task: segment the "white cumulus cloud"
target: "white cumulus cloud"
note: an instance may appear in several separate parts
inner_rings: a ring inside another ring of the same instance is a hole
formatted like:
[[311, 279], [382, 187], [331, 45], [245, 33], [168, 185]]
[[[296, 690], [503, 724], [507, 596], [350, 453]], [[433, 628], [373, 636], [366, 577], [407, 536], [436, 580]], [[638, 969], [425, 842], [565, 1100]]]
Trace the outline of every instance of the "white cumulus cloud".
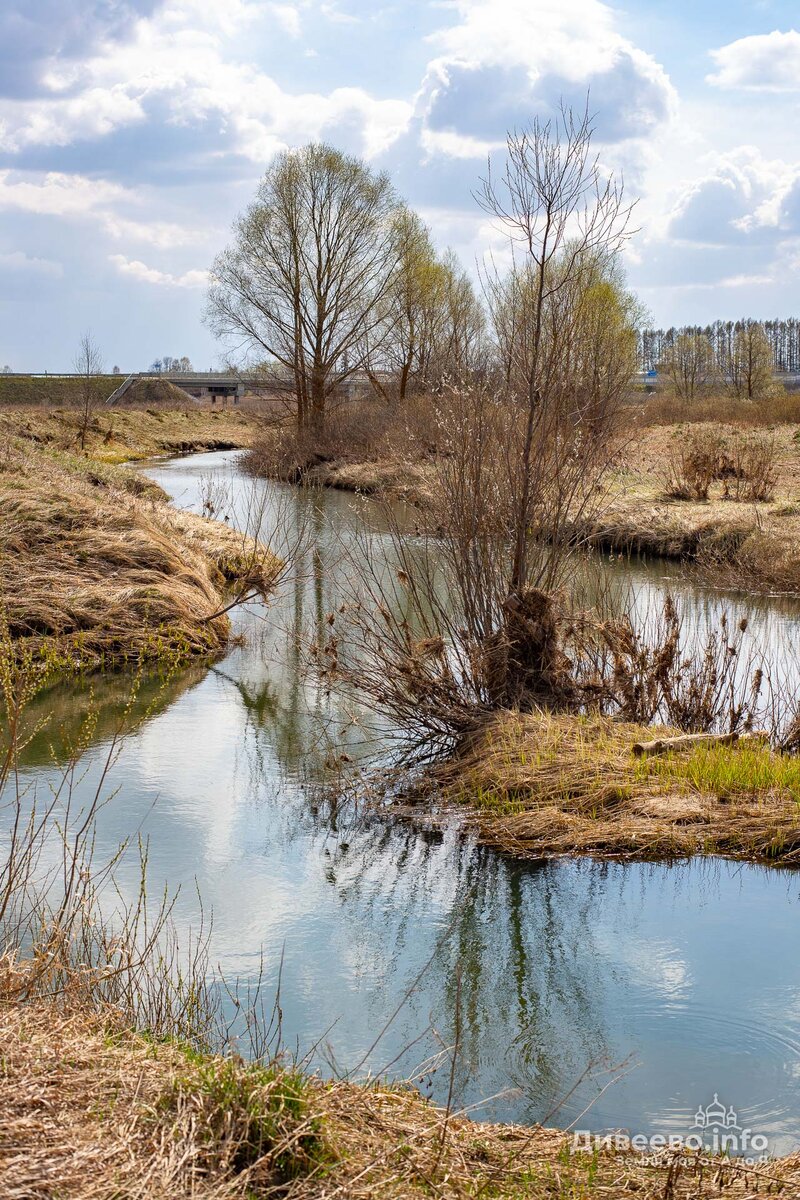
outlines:
[[613, 11], [599, 0], [544, 0], [532, 6], [527, 0], [459, 0], [453, 5], [461, 20], [433, 36], [431, 42], [443, 52], [431, 61], [417, 101], [423, 121], [428, 145], [461, 156], [482, 152], [502, 142], [506, 130], [537, 115], [549, 116], [563, 101], [582, 108], [588, 97], [590, 108], [598, 113], [598, 134], [601, 140], [613, 142], [643, 136], [672, 115], [677, 96], [662, 66], [616, 31]]
[[717, 87], [773, 92], [800, 92], [800, 32], [793, 30], [786, 32], [775, 30], [770, 33], [744, 37], [710, 52], [718, 70], [707, 77], [707, 81]]

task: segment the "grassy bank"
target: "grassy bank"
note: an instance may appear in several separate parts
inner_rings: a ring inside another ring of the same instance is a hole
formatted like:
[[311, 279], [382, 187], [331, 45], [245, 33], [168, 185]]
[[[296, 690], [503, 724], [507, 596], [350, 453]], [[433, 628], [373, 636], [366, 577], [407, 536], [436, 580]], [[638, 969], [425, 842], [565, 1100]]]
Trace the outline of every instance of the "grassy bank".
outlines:
[[246, 1064], [239, 1056], [218, 1057], [175, 1041], [162, 1041], [130, 1031], [111, 1008], [97, 1012], [66, 993], [57, 1000], [18, 1000], [25, 985], [25, 966], [0, 961], [0, 1159], [4, 1196], [91, 1200], [134, 1197], [206, 1200], [241, 1197], [395, 1198], [421, 1196], [548, 1200], [598, 1200], [630, 1194], [645, 1197], [748, 1196], [763, 1191], [794, 1196], [800, 1183], [800, 1155], [750, 1169], [722, 1160], [686, 1165], [645, 1165], [639, 1157], [609, 1148], [574, 1155], [566, 1136], [556, 1131], [475, 1123], [426, 1102], [412, 1089], [322, 1081], [282, 1064]]
[[779, 425], [757, 435], [773, 454], [773, 482], [768, 499], [737, 500], [730, 498], [735, 489], [729, 479], [713, 479], [707, 500], [671, 496], [670, 465], [687, 445], [704, 441], [733, 445], [748, 434], [730, 425], [694, 423], [690, 425], [663, 425], [641, 428], [620, 449], [606, 502], [577, 532], [599, 548], [698, 562], [712, 582], [757, 591], [800, 592], [800, 448], [797, 425]]
[[462, 752], [436, 771], [437, 794], [445, 805], [466, 807], [482, 842], [524, 858], [569, 854], [635, 859], [681, 858], [696, 854], [718, 855], [785, 865], [800, 864], [800, 762], [794, 757], [777, 754], [759, 742], [697, 747], [651, 757], [635, 757], [633, 746], [677, 731], [624, 723], [601, 717], [573, 717], [500, 712]]
[[[232, 449], [250, 446], [259, 429], [259, 422], [253, 414], [235, 410], [213, 411], [201, 408], [167, 409], [123, 408], [101, 409], [94, 415], [86, 440], [86, 456], [99, 462], [116, 463], [159, 456], [219, 449]], [[75, 408], [0, 408], [0, 445], [13, 438], [51, 449], [75, 452], [79, 451], [81, 416]]]
[[279, 564], [267, 549], [222, 524], [172, 509], [163, 493], [138, 473], [61, 449], [39, 432], [50, 427], [47, 417], [20, 436], [6, 436], [0, 462], [0, 606], [16, 651], [56, 671], [82, 670], [128, 662], [166, 661], [218, 653], [227, 643], [231, 625], [225, 610], [232, 592], [269, 589]]

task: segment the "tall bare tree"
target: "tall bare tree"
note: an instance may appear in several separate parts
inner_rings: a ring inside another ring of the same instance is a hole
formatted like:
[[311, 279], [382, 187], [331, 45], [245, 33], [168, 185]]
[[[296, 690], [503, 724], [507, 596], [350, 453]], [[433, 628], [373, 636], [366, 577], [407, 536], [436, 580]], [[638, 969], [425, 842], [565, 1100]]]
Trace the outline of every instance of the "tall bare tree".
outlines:
[[[510, 360], [507, 375], [526, 411], [525, 432], [516, 490], [510, 594], [521, 591], [527, 582], [537, 436], [549, 441], [564, 394], [564, 355], [569, 353], [572, 336], [567, 301], [589, 269], [596, 271], [601, 260], [611, 261], [629, 235], [632, 205], [625, 205], [622, 183], [605, 174], [592, 150], [593, 123], [587, 106], [580, 115], [563, 105], [557, 118], [545, 121], [536, 118], [528, 128], [508, 134], [506, 162], [498, 177], [490, 168], [476, 196], [478, 203], [507, 233], [515, 263], [512, 281], [524, 303], [515, 307], [512, 331], [507, 343]], [[486, 275], [487, 300], [494, 311], [508, 298], [496, 271]]]
[[400, 255], [394, 228], [399, 202], [386, 174], [373, 174], [361, 161], [324, 144], [311, 144], [298, 151], [279, 153], [262, 180], [254, 203], [236, 222], [232, 244], [214, 262], [207, 317], [218, 334], [238, 339], [249, 351], [267, 357], [291, 374], [296, 392], [298, 427], [317, 433], [323, 430], [327, 400], [337, 386], [363, 367], [368, 347], [374, 353], [381, 338], [382, 302], [395, 275]]
[[485, 273], [484, 286], [500, 369], [449, 390], [437, 408], [439, 452], [432, 463], [430, 502], [420, 520], [431, 536], [421, 544], [390, 525], [399, 569], [388, 576], [381, 562], [354, 569], [352, 604], [333, 620], [329, 642], [319, 649], [327, 668], [350, 680], [383, 713], [392, 713], [422, 751], [468, 736], [485, 714], [500, 707], [570, 706], [578, 695], [572, 668], [560, 645], [560, 620], [553, 597], [566, 582], [573, 549], [604, 496], [603, 482], [616, 450], [620, 406], [637, 368], [637, 329], [644, 315], [625, 287], [617, 255], [628, 233], [631, 208], [623, 203], [622, 186], [604, 178], [590, 150], [592, 123], [565, 110], [557, 122], [535, 122], [526, 133], [509, 135], [507, 164], [497, 181], [491, 174], [479, 193], [483, 207], [502, 222], [512, 242], [511, 268]]
[[103, 366], [101, 353], [90, 331], [86, 331], [81, 337], [74, 361], [75, 372], [80, 378], [79, 392], [80, 400], [80, 424], [79, 428], [80, 446], [84, 450], [87, 435], [94, 412], [102, 398], [98, 378], [102, 371]]

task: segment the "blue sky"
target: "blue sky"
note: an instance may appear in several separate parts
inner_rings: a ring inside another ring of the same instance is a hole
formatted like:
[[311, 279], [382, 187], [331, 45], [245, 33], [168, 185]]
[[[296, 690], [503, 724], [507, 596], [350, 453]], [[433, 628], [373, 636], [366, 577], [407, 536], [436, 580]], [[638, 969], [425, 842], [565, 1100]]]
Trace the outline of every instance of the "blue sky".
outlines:
[[562, 96], [580, 101], [588, 89], [598, 116], [598, 145], [604, 164], [624, 172], [628, 194], [639, 198], [638, 233], [626, 254], [629, 279], [659, 324], [701, 322], [717, 317], [800, 315], [800, 17], [796, 0], [639, 0], [625, 8], [590, 0], [446, 0], [436, 3], [347, 0], [3, 0], [0, 9], [0, 362], [18, 370], [68, 370], [81, 331], [91, 327], [109, 368], [140, 369], [162, 354], [189, 355], [197, 366], [215, 365], [223, 351], [202, 324], [207, 269], [276, 149], [314, 139], [328, 140], [391, 172], [399, 191], [427, 220], [440, 247], [453, 246], [468, 266], [500, 243], [469, 194], [491, 154], [500, 152], [506, 127], [550, 111]]

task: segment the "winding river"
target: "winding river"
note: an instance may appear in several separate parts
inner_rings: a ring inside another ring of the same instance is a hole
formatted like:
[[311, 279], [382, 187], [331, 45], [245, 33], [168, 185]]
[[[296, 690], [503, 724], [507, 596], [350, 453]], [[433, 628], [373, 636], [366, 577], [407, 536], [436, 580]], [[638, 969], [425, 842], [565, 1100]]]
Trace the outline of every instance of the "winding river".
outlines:
[[[345, 711], [302, 674], [297, 637], [301, 628], [323, 622], [341, 586], [341, 541], [366, 534], [379, 546], [384, 538], [376, 506], [340, 492], [309, 492], [265, 482], [266, 513], [290, 541], [294, 527], [305, 531], [307, 548], [268, 607], [254, 602], [233, 615], [244, 642], [211, 668], [192, 668], [167, 685], [147, 680], [137, 703], [149, 715], [123, 743], [113, 770], [113, 795], [99, 816], [100, 852], [137, 829], [149, 837], [151, 886], [181, 886], [175, 917], [180, 929], [198, 925], [200, 893], [207, 921], [212, 913], [211, 956], [228, 977], [252, 982], [263, 971], [263, 991], [270, 1000], [279, 985], [283, 1043], [307, 1053], [318, 1070], [412, 1076], [425, 1095], [447, 1097], [449, 1061], [438, 1052], [453, 1043], [457, 990], [461, 1012], [455, 1098], [478, 1118], [664, 1134], [689, 1132], [696, 1111], [717, 1097], [746, 1126], [769, 1137], [773, 1154], [800, 1148], [800, 875], [716, 860], [649, 866], [560, 860], [524, 866], [479, 848], [457, 824], [434, 834], [353, 813], [315, 789], [334, 741], [352, 757], [375, 753], [382, 737], [356, 703]], [[23, 775], [41, 789], [57, 778], [58, 737], [73, 732], [90, 703], [99, 704], [101, 715], [79, 787], [92, 788], [105, 761], [109, 732], [128, 697], [129, 679], [114, 677], [56, 688], [41, 702], [55, 717], [29, 748]], [[210, 476], [223, 481], [233, 520], [249, 486], [237, 469], [237, 453], [217, 453], [149, 464], [145, 470], [181, 505], [200, 511]], [[615, 587], [633, 584], [638, 602], [647, 603], [669, 585], [698, 624], [712, 621], [717, 599], [664, 566], [608, 568]], [[800, 618], [795, 605], [777, 599], [749, 606], [756, 638], [787, 646]], [[135, 887], [133, 864], [122, 868], [121, 887]]]

